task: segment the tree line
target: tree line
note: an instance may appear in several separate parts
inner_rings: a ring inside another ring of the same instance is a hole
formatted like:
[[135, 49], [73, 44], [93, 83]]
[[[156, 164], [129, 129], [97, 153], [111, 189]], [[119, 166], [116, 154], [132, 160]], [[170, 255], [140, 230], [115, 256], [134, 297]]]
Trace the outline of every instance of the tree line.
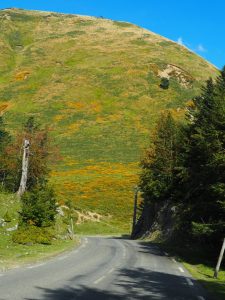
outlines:
[[164, 112], [159, 119], [154, 135], [141, 163], [142, 170], [140, 178], [140, 187], [142, 191], [143, 200], [141, 206], [141, 216], [136, 227], [134, 235], [138, 236], [151, 229], [158, 214], [161, 209], [167, 210], [167, 217], [171, 221], [169, 226], [173, 226], [166, 238], [211, 245], [221, 243], [225, 230], [225, 66], [216, 80], [208, 79], [199, 96], [194, 98], [191, 105], [187, 108], [185, 121], [176, 120], [171, 112]]
[[7, 130], [2, 115], [0, 118], [0, 188], [2, 192], [16, 193], [19, 188], [22, 170], [22, 166], [23, 148], [24, 140], [28, 140], [30, 144], [30, 148], [28, 162], [28, 169], [26, 185], [26, 190], [20, 198], [21, 204], [21, 208], [19, 212], [19, 222], [18, 230], [14, 233], [13, 238], [14, 242], [23, 243], [50, 243], [53, 236], [51, 228], [53, 227], [57, 210], [55, 197], [53, 189], [48, 185], [49, 167], [49, 162], [51, 155], [51, 149], [48, 128], [42, 128], [33, 117], [29, 117], [19, 132], [12, 136]]

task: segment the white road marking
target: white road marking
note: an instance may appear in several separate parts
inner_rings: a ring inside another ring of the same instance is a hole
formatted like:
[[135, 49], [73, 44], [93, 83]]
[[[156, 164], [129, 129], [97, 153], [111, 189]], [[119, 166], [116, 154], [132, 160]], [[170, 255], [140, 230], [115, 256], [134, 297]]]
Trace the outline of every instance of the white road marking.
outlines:
[[180, 266], [179, 268], [180, 272], [184, 273], [184, 271]]
[[173, 257], [172, 260], [174, 263], [178, 263], [177, 262]]
[[[106, 278], [106, 275], [103, 275], [103, 276], [94, 281], [94, 283], [95, 285], [99, 283]], [[107, 273], [107, 274], [111, 274], [115, 269], [116, 268], [111, 268]]]
[[194, 285], [191, 279], [189, 278], [185, 278], [185, 279], [189, 286], [193, 286]]
[[57, 260], [62, 260], [67, 258], [69, 256], [62, 256], [57, 258], [59, 259]]
[[108, 271], [108, 274], [112, 273], [115, 269], [116, 268], [112, 268], [112, 269]]
[[46, 263], [42, 263], [40, 264], [35, 265], [31, 266], [28, 266], [27, 269], [31, 269], [42, 266]]
[[198, 299], [201, 300], [205, 300], [205, 298], [201, 296], [198, 296]]
[[94, 284], [96, 284], [100, 283], [103, 279], [105, 279], [106, 276], [105, 275], [101, 277], [95, 281], [94, 280]]

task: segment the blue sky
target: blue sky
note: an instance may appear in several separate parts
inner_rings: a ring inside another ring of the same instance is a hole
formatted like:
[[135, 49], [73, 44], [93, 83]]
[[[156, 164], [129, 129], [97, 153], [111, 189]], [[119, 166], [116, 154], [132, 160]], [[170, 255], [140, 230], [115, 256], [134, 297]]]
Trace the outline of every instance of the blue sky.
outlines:
[[106, 18], [131, 22], [185, 45], [189, 48], [205, 58], [219, 68], [225, 65], [225, 0], [155, 0], [60, 0], [10, 0], [6, 1], [0, 1], [0, 8], [16, 7], [20, 8], [51, 11], [96, 16], [102, 16]]

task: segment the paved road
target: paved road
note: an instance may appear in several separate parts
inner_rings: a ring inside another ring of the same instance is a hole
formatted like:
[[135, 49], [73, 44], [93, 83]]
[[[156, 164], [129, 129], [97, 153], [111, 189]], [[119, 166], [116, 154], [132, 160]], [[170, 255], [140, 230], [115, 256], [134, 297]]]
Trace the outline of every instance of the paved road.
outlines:
[[47, 262], [34, 265], [27, 266], [23, 268], [11, 270], [5, 273], [0, 273], [0, 300], [69, 300], [76, 299], [105, 300], [149, 299], [180, 300], [209, 300], [204, 292], [191, 277], [187, 271], [180, 264], [168, 257], [153, 245], [147, 245], [141, 242], [112, 238], [89, 237], [84, 239], [80, 247], [69, 253], [57, 257]]

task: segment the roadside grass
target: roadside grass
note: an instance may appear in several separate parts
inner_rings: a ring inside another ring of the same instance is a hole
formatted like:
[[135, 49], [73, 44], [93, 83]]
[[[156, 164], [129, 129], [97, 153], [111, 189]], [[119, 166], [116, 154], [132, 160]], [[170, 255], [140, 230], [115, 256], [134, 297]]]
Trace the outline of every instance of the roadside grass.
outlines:
[[7, 213], [9, 219], [6, 225], [0, 228], [0, 272], [8, 269], [9, 268], [13, 268], [38, 261], [48, 259], [61, 253], [70, 250], [75, 247], [80, 243], [78, 237], [73, 240], [62, 240], [58, 239], [53, 241], [51, 245], [42, 245], [38, 244], [30, 245], [23, 245], [17, 244], [12, 242], [12, 235], [14, 231], [7, 231], [7, 229], [13, 228], [18, 222], [18, 212], [20, 208], [20, 204], [18, 199], [15, 195], [0, 193], [0, 219], [4, 218], [5, 214]]
[[193, 276], [195, 278], [214, 296], [215, 296], [215, 300], [224, 300], [225, 298], [225, 265], [220, 271], [218, 276], [218, 280], [213, 278], [214, 270], [215, 266], [208, 266], [204, 264], [197, 264], [193, 265], [187, 262], [182, 260], [182, 261], [184, 265], [187, 269]]
[[50, 245], [39, 245], [41, 244], [33, 245], [21, 245], [13, 243], [11, 239], [11, 234], [3, 234], [0, 229], [0, 272], [5, 271], [10, 268], [14, 268], [36, 262], [45, 260], [60, 254], [64, 252], [72, 249], [79, 245], [79, 241], [77, 237], [73, 240], [56, 240]]
[[74, 230], [75, 234], [80, 235], [99, 235], [103, 236], [105, 235], [116, 236], [120, 235], [129, 234], [129, 232], [122, 222], [120, 223], [119, 224], [116, 220], [110, 222], [105, 221], [95, 222], [85, 222], [81, 224], [77, 225], [74, 226]]
[[225, 300], [225, 262], [224, 260], [217, 279], [213, 278], [215, 268], [217, 261], [217, 254], [219, 255], [219, 253], [216, 253], [212, 250], [207, 249], [193, 248], [193, 245], [186, 246], [182, 245], [176, 246], [169, 244], [163, 243], [159, 242], [161, 243], [157, 243], [158, 246], [169, 253], [170, 256], [174, 256], [180, 262], [181, 262], [197, 281], [204, 287], [205, 287], [215, 300]]

